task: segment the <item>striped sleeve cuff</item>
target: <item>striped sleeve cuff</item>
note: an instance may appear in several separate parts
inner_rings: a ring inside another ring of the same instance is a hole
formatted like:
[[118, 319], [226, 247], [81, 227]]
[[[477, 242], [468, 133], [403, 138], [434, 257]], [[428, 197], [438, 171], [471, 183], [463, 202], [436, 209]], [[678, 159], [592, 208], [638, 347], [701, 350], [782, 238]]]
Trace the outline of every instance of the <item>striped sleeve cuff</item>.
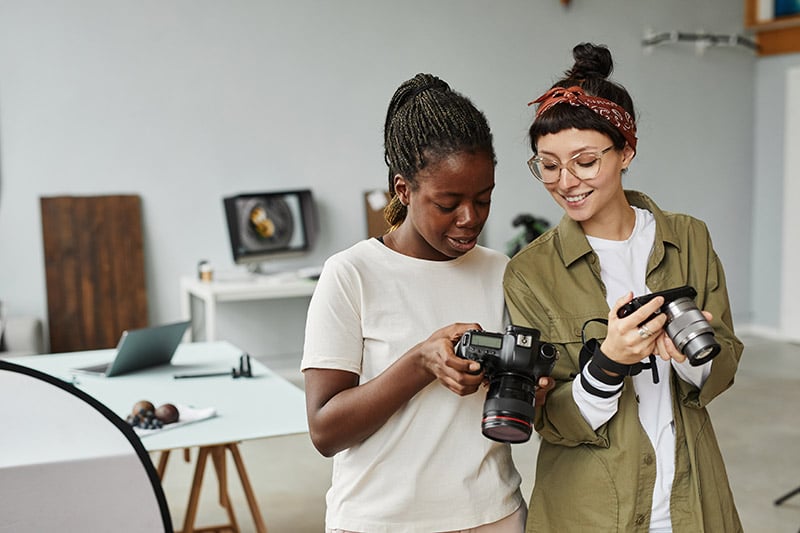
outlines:
[[621, 392], [624, 376], [610, 376], [597, 365], [593, 358], [584, 368], [581, 373], [580, 382], [583, 389], [594, 396], [602, 398], [611, 398]]

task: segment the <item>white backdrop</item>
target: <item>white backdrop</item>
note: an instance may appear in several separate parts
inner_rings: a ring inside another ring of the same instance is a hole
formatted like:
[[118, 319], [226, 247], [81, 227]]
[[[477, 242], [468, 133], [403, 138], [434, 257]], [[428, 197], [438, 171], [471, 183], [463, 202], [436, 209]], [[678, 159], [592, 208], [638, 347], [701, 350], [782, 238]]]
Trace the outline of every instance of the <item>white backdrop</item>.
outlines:
[[800, 210], [798, 206], [800, 202], [800, 67], [787, 71], [786, 108], [786, 118], [784, 182], [783, 236], [781, 311], [781, 336], [800, 342], [800, 272]]
[[[530, 175], [525, 163], [530, 154], [526, 132], [533, 112], [525, 104], [543, 92], [571, 63], [571, 48], [581, 40], [607, 44], [615, 55], [615, 77], [632, 92], [639, 116], [640, 148], [625, 185], [648, 192], [664, 209], [689, 213], [707, 221], [727, 272], [734, 317], [739, 324], [751, 318], [751, 242], [753, 223], [754, 53], [741, 47], [708, 48], [702, 55], [686, 42], [656, 47], [646, 54], [640, 42], [648, 31], [705, 30], [715, 34], [742, 32], [743, 4], [727, 0], [611, 1], [572, 0], [567, 8], [557, 0], [410, 0], [403, 2], [341, 0], [336, 2], [257, 0], [69, 0], [0, 0], [0, 295], [10, 313], [47, 317], [38, 197], [43, 195], [134, 193], [142, 195], [148, 301], [152, 323], [172, 322], [180, 316], [178, 277], [194, 273], [197, 261], [206, 258], [218, 269], [233, 268], [223, 217], [223, 195], [309, 186], [318, 198], [323, 230], [316, 250], [299, 265], [315, 264], [366, 235], [363, 191], [385, 186], [386, 171], [382, 155], [382, 126], [389, 98], [399, 83], [419, 72], [435, 72], [470, 97], [486, 113], [494, 133], [498, 159], [497, 184], [484, 243], [501, 251], [516, 233], [510, 221], [523, 211], [557, 222], [561, 211]], [[256, 355], [299, 348], [302, 340], [303, 302], [289, 302], [276, 308], [254, 304], [228, 307], [220, 318], [221, 335]], [[765, 238], [779, 235], [766, 227]]]

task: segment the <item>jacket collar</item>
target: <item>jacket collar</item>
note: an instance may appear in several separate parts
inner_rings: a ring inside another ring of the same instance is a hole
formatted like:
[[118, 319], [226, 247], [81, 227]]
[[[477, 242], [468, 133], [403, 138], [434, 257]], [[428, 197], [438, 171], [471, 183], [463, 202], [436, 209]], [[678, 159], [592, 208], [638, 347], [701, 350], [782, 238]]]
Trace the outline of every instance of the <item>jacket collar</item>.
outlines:
[[[579, 223], [564, 215], [559, 223], [558, 228], [560, 239], [560, 253], [565, 266], [569, 266], [577, 260], [593, 251]], [[646, 195], [638, 191], [626, 190], [625, 195], [630, 205], [648, 210], [653, 214], [656, 221], [656, 227], [655, 246], [663, 250], [661, 243], [670, 244], [679, 249], [680, 245], [677, 235], [672, 227], [668, 225], [665, 213], [660, 210], [653, 200]]]

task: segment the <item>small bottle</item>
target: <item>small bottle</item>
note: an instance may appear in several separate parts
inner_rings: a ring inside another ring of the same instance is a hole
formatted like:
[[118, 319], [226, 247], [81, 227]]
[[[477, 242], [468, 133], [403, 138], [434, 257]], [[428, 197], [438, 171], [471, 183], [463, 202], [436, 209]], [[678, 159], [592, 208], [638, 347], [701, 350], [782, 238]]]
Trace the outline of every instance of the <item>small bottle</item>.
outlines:
[[209, 282], [213, 280], [213, 270], [209, 262], [205, 260], [203, 260], [198, 263], [198, 276], [200, 280], [205, 282]]

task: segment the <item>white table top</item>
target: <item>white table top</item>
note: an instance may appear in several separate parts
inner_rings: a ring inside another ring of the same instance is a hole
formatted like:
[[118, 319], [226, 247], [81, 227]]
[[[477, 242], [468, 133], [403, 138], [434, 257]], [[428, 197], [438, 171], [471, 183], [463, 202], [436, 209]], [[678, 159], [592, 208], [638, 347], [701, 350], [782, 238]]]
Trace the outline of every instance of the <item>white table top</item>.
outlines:
[[181, 287], [183, 291], [208, 301], [213, 300], [221, 302], [228, 301], [236, 301], [307, 297], [312, 295], [316, 286], [316, 280], [301, 277], [294, 273], [287, 274], [263, 275], [254, 275], [217, 280], [208, 282], [199, 280], [195, 277], [185, 276], [180, 279]]
[[21, 357], [8, 360], [38, 370], [75, 384], [81, 389], [96, 398], [124, 419], [138, 400], [149, 400], [156, 406], [166, 403], [187, 405], [199, 408], [213, 407], [217, 413], [216, 417], [143, 436], [141, 440], [147, 450], [152, 451], [219, 444], [308, 432], [304, 394], [301, 390], [251, 357], [253, 377], [233, 379], [230, 375], [175, 380], [172, 375], [211, 372], [230, 372], [233, 367], [238, 367], [241, 350], [226, 341], [206, 343], [184, 343], [179, 346], [171, 365], [111, 378], [91, 376], [72, 372], [73, 368], [110, 361], [115, 350], [105, 350]]

